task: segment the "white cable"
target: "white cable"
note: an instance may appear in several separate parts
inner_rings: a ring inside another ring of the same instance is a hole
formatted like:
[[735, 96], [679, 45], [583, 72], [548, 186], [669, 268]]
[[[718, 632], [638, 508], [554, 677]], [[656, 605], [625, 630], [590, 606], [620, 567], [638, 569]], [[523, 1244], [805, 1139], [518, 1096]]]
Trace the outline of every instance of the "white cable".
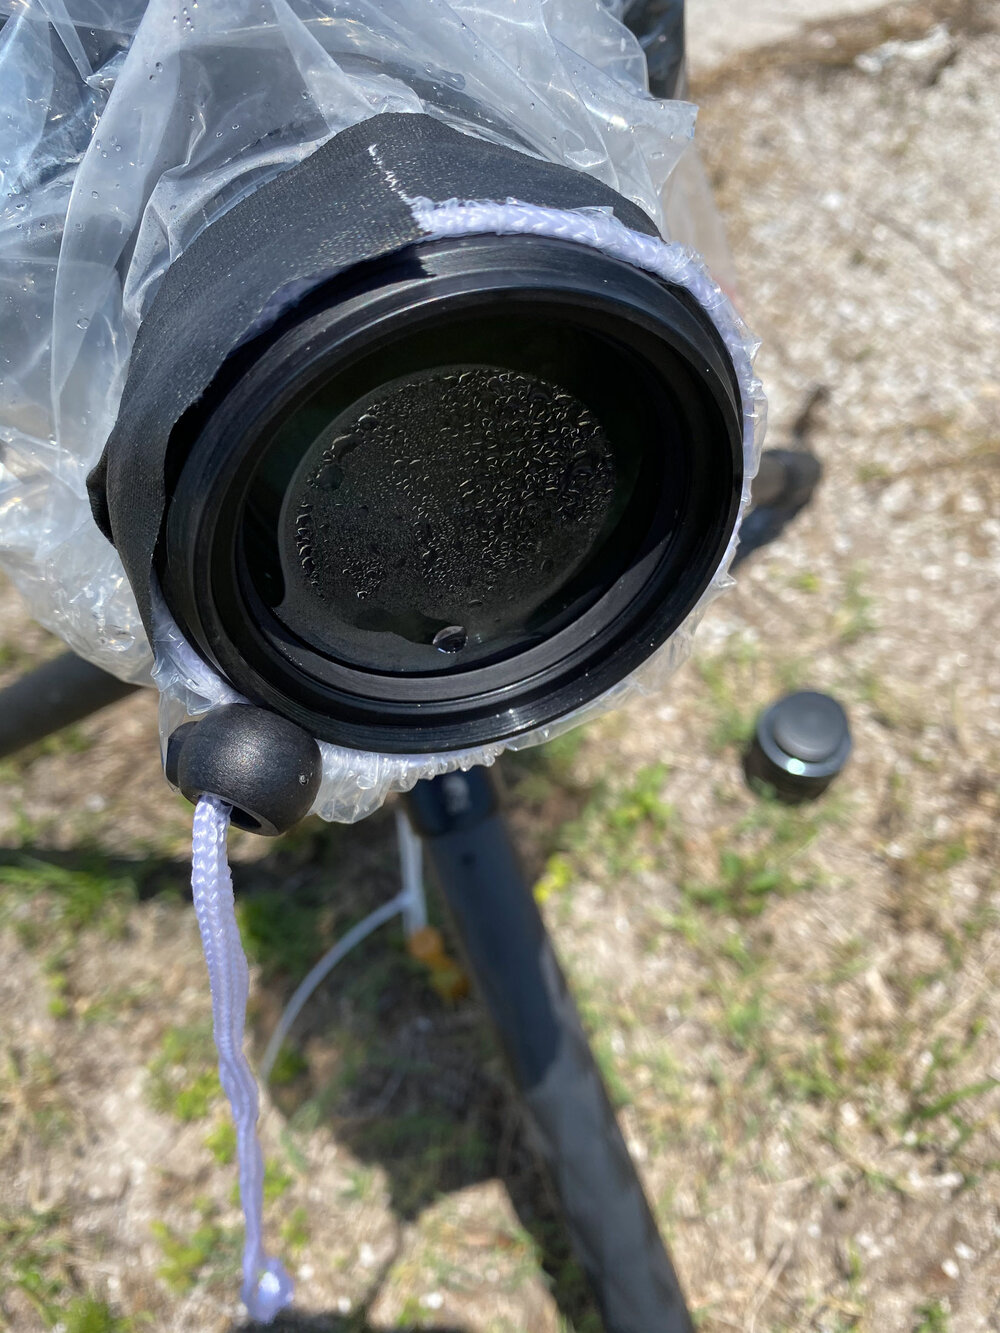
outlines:
[[409, 821], [401, 809], [396, 812], [396, 826], [401, 878], [401, 897], [406, 900], [402, 910], [405, 934], [409, 938], [418, 931], [426, 928], [428, 922], [426, 899], [423, 884], [423, 847], [420, 838], [415, 834]]
[[267, 1324], [293, 1299], [293, 1284], [279, 1259], [265, 1254], [262, 1241], [263, 1160], [256, 1128], [259, 1110], [258, 1088], [243, 1051], [249, 972], [236, 921], [231, 875], [225, 851], [231, 808], [215, 796], [200, 797], [193, 819], [192, 860], [192, 893], [209, 976], [213, 1016], [213, 1033], [218, 1053], [220, 1082], [231, 1106], [237, 1137], [239, 1184], [245, 1222], [242, 1298], [251, 1318]]
[[300, 984], [290, 999], [268, 1044], [260, 1065], [260, 1077], [265, 1083], [269, 1080], [277, 1055], [295, 1020], [313, 993], [338, 963], [358, 944], [404, 908], [404, 895], [402, 892], [377, 909], [346, 933], [314, 966]]
[[293, 1024], [316, 989], [355, 946], [398, 913], [403, 913], [405, 931], [408, 937], [428, 924], [422, 874], [422, 844], [402, 812], [398, 812], [396, 823], [402, 887], [395, 897], [374, 911], [352, 928], [317, 962], [300, 983], [287, 1004], [269, 1041], [259, 1067], [260, 1079], [267, 1084], [280, 1050]]

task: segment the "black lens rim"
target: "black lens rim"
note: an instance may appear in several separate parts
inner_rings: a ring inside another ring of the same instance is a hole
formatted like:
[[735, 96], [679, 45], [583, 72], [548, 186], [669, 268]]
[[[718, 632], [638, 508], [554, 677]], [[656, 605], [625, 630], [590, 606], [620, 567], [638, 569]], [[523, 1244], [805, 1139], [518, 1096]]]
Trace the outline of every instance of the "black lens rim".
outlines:
[[[687, 291], [586, 247], [548, 238], [491, 236], [428, 242], [354, 270], [315, 292], [266, 334], [231, 358], [204, 399], [177, 424], [168, 461], [171, 497], [157, 554], [157, 570], [166, 602], [190, 642], [251, 701], [273, 708], [324, 740], [363, 751], [409, 754], [456, 750], [505, 740], [554, 721], [599, 697], [641, 665], [684, 621], [713, 578], [736, 525], [743, 482], [742, 416], [739, 387], [726, 348], [709, 318]], [[687, 455], [693, 502], [671, 542], [651, 541], [628, 572], [578, 619], [553, 638], [493, 665], [437, 676], [389, 676], [343, 669], [268, 626], [268, 610], [249, 582], [236, 538], [243, 499], [270, 425], [338, 365], [395, 336], [413, 336], [438, 319], [517, 303], [588, 326], [613, 323], [640, 359], [669, 372], [670, 391], [693, 428]]]
[[[318, 394], [331, 421], [336, 420], [345, 387], [359, 394], [347, 411], [353, 416], [369, 385], [411, 384], [415, 376], [464, 368], [470, 355], [476, 366], [501, 366], [536, 379], [541, 375], [565, 391], [603, 423], [613, 421], [606, 438], [612, 452], [634, 472], [629, 485], [616, 498], [624, 502], [613, 524], [570, 577], [562, 582], [534, 625], [521, 624], [514, 642], [509, 629], [449, 661], [429, 644], [401, 643], [391, 632], [374, 632], [360, 645], [348, 631], [341, 653], [334, 647], [339, 633], [334, 624], [303, 636], [321, 655], [325, 650], [345, 664], [376, 676], [455, 674], [526, 650], [530, 642], [549, 638], [596, 602], [635, 560], [641, 535], [651, 530], [670, 532], [680, 509], [678, 499], [666, 491], [662, 477], [673, 459], [680, 480], [685, 462], [679, 440], [666, 440], [660, 457], [637, 443], [673, 414], [673, 405], [646, 365], [608, 336], [599, 323], [586, 334], [588, 372], [582, 372], [572, 324], [545, 324], [551, 338], [543, 368], [525, 345], [533, 342], [538, 326], [514, 300], [492, 315], [485, 330], [478, 315], [457, 308], [435, 317], [421, 336], [373, 349], [371, 354], [352, 362], [349, 373], [321, 383]], [[293, 457], [281, 441], [313, 433], [317, 402], [312, 398], [282, 419], [249, 484], [244, 529], [254, 531], [254, 549], [246, 542], [246, 557], [251, 579], [265, 606], [260, 613], [276, 620], [275, 633], [297, 636], [295, 620], [315, 617], [315, 596], [303, 588], [299, 568], [283, 566], [292, 532], [288, 494], [302, 500], [300, 476], [316, 468], [316, 444]], [[617, 424], [623, 409], [629, 421], [624, 430]], [[447, 623], [463, 620], [457, 606]], [[291, 591], [291, 616], [285, 613]], [[563, 349], [575, 347], [564, 360]]]

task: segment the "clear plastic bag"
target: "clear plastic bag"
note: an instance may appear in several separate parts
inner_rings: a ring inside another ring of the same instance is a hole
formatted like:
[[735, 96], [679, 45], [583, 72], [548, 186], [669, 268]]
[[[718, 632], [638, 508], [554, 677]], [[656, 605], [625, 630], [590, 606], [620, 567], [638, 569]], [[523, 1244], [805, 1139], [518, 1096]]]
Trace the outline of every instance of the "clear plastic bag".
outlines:
[[[0, 33], [0, 559], [37, 618], [83, 656], [124, 679], [148, 682], [154, 658], [118, 555], [92, 522], [85, 484], [116, 418], [133, 339], [165, 270], [203, 228], [259, 184], [299, 161], [340, 130], [382, 112], [425, 112], [463, 130], [594, 175], [634, 201], [665, 231], [663, 202], [672, 171], [691, 143], [695, 108], [649, 97], [643, 51], [620, 21], [621, 0], [201, 0], [0, 0], [0, 13], [10, 14]], [[378, 805], [387, 793], [448, 767], [491, 761], [503, 746], [461, 754], [401, 757], [342, 751], [327, 745], [318, 810], [327, 818], [356, 819]], [[174, 657], [169, 624], [156, 648], [165, 727], [210, 706], [218, 691], [191, 684]], [[748, 368], [742, 375], [747, 420], [746, 461], [752, 472], [764, 421], [759, 387]], [[715, 287], [701, 279], [701, 299], [728, 323], [749, 367], [754, 346]], [[640, 675], [644, 681], [674, 664], [690, 634], [687, 624]]]

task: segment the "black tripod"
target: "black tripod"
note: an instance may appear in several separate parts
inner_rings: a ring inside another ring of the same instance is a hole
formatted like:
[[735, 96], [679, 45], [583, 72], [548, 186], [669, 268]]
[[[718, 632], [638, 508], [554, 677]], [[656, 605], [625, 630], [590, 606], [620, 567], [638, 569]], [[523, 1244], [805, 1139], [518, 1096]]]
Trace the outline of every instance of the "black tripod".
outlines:
[[[495, 785], [485, 769], [422, 781], [407, 799], [410, 818], [428, 850], [469, 968], [496, 1029], [535, 1138], [558, 1195], [573, 1244], [592, 1285], [609, 1333], [682, 1333], [693, 1328], [680, 1287], [627, 1150], [577, 1012], [499, 808]], [[69, 653], [32, 671], [0, 692], [0, 759], [121, 699], [134, 689]], [[809, 453], [772, 450], [764, 454], [737, 561], [773, 539], [808, 502], [821, 471]]]

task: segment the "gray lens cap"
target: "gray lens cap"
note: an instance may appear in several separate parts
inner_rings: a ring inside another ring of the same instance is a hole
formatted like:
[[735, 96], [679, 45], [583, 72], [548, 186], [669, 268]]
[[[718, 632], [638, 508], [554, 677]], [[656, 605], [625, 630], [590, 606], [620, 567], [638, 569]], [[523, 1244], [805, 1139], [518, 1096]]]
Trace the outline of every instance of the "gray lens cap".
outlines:
[[748, 777], [767, 783], [780, 795], [791, 800], [807, 799], [820, 794], [843, 768], [851, 752], [852, 743], [847, 716], [842, 706], [831, 696], [815, 691], [800, 691], [784, 697], [769, 707], [758, 719], [755, 735], [745, 760]]

